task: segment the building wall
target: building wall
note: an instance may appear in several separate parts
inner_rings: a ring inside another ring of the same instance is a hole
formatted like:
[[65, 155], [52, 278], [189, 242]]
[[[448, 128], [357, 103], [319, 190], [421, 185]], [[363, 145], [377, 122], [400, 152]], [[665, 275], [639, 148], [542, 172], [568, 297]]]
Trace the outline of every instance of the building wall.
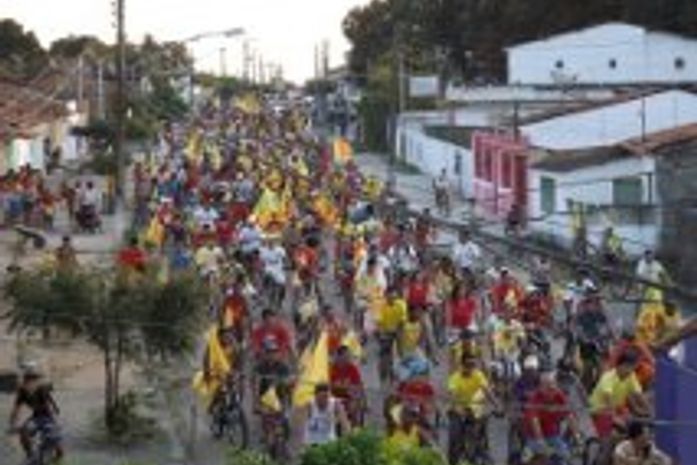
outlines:
[[441, 171], [445, 169], [453, 187], [458, 193], [465, 197], [473, 197], [473, 179], [474, 165], [472, 152], [468, 149], [429, 136], [417, 129], [399, 129], [398, 134], [398, 142], [397, 146], [398, 154], [403, 155], [403, 160], [408, 164], [418, 169], [423, 173], [433, 177], [440, 175]]
[[[534, 169], [529, 170], [529, 197], [528, 214], [531, 219], [530, 226], [531, 230], [566, 246], [573, 242], [573, 217], [570, 212], [569, 200], [587, 205], [602, 206], [613, 206], [613, 179], [631, 176], [637, 176], [642, 179], [644, 204], [661, 204], [660, 194], [656, 190], [655, 159], [651, 157], [632, 158], [564, 173], [554, 173]], [[655, 209], [649, 209], [643, 224], [628, 224], [619, 219], [625, 209], [615, 211], [611, 209], [588, 217], [588, 237], [591, 243], [599, 245], [606, 227], [613, 225], [616, 231], [623, 239], [625, 249], [632, 255], [637, 255], [647, 248], [656, 248], [659, 243], [660, 220]], [[556, 184], [554, 208], [552, 213], [545, 212], [542, 207], [542, 178], [553, 179]]]
[[643, 99], [629, 101], [583, 112], [570, 114], [523, 126], [520, 131], [529, 139], [532, 146], [556, 150], [570, 150], [613, 145], [646, 134], [662, 131], [697, 122], [697, 95], [680, 91], [670, 91], [648, 96]]
[[474, 197], [478, 211], [488, 217], [497, 218], [504, 218], [510, 211], [515, 203], [524, 208], [527, 203], [527, 141], [522, 138], [517, 139], [507, 133], [501, 133], [486, 131], [479, 131], [474, 133], [472, 140], [474, 159]]
[[[590, 29], [508, 49], [509, 84], [549, 85], [570, 84], [624, 84], [692, 82], [697, 78], [697, 41], [662, 33], [646, 33], [645, 29], [624, 25], [609, 25]], [[682, 59], [683, 67], [676, 66], [676, 59]]]

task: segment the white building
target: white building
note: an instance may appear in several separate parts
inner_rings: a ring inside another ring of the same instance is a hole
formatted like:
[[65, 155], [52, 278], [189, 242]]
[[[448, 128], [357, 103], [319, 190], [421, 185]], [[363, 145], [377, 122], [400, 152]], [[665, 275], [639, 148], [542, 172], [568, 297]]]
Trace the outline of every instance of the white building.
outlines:
[[644, 28], [620, 23], [609, 23], [507, 48], [508, 64], [508, 83], [513, 84], [549, 86], [570, 85], [611, 85], [688, 83], [697, 81], [697, 41], [669, 33], [650, 31]]
[[555, 117], [548, 117], [538, 122], [522, 125], [521, 132], [533, 147], [555, 150], [569, 150], [608, 146], [647, 134], [654, 133], [697, 122], [697, 95], [682, 91], [667, 91], [601, 106], [596, 105], [584, 111], [579, 111]]
[[573, 242], [576, 226], [582, 217], [587, 230], [587, 238], [593, 245], [600, 246], [606, 228], [612, 226], [622, 239], [626, 251], [633, 255], [638, 255], [647, 248], [656, 249], [660, 239], [660, 223], [655, 206], [661, 204], [656, 187], [656, 160], [653, 156], [632, 154], [620, 146], [612, 146], [571, 152], [545, 151], [545, 159], [532, 165], [528, 173], [529, 190], [528, 199], [528, 214], [531, 219], [529, 224], [531, 231], [568, 248]]

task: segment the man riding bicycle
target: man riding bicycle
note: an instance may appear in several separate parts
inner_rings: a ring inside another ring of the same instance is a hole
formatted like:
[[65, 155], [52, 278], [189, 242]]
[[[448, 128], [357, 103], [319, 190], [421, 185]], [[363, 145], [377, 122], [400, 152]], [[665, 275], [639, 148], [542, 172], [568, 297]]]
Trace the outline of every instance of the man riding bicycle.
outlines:
[[304, 431], [304, 445], [309, 446], [321, 445], [334, 441], [338, 438], [337, 432], [340, 431], [342, 435], [350, 433], [351, 429], [351, 424], [348, 419], [343, 403], [331, 395], [330, 385], [322, 383], [315, 386], [315, 394], [314, 398], [303, 413]]
[[337, 350], [330, 368], [330, 384], [333, 396], [343, 403], [345, 409], [351, 424], [355, 427], [362, 425], [362, 414], [367, 405], [367, 399], [360, 369], [356, 363], [352, 360], [350, 349], [345, 345], [341, 345]]
[[530, 463], [537, 463], [533, 461], [541, 457], [554, 458], [566, 461], [570, 456], [569, 445], [563, 438], [563, 431], [564, 423], [568, 425], [571, 434], [576, 438], [580, 436], [580, 431], [575, 418], [571, 411], [571, 406], [567, 395], [557, 386], [555, 377], [553, 372], [545, 372], [540, 377], [540, 385], [530, 396], [524, 410], [524, 418], [527, 428], [525, 434], [525, 450], [524, 454], [530, 457]]
[[[42, 382], [42, 374], [34, 368], [29, 368], [24, 372], [21, 384], [16, 393], [14, 405], [9, 418], [10, 431], [18, 431], [22, 448], [27, 458], [31, 458], [34, 452], [32, 442], [33, 437], [40, 431], [45, 428], [52, 432], [55, 441], [53, 452], [55, 461], [59, 461], [64, 455], [56, 422], [56, 417], [61, 413], [51, 393], [51, 386]], [[31, 415], [21, 426], [17, 427], [19, 417], [22, 407], [26, 407], [31, 411]]]
[[392, 361], [398, 338], [403, 326], [407, 321], [408, 315], [406, 302], [399, 295], [399, 291], [393, 287], [387, 290], [384, 303], [379, 306], [376, 318], [376, 327], [379, 346], [379, 365], [381, 378], [383, 382], [391, 377]]
[[477, 360], [471, 356], [465, 355], [462, 360], [460, 370], [450, 375], [447, 385], [448, 393], [451, 400], [451, 407], [449, 412], [450, 424], [448, 447], [449, 451], [448, 455], [451, 465], [459, 464], [462, 459], [471, 460], [476, 457], [465, 457], [465, 443], [471, 441], [476, 444], [471, 450], [473, 454], [482, 454], [488, 452], [484, 450], [478, 450], [486, 438], [486, 418], [484, 414], [484, 409], [487, 403], [496, 407], [498, 403], [489, 386], [489, 382], [485, 374], [477, 366]]

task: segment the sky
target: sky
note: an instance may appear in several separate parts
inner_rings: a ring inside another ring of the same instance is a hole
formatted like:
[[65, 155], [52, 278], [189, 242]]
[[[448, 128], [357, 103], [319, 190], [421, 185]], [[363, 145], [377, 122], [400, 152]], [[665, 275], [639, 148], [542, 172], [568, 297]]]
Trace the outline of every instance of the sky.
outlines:
[[[247, 38], [252, 48], [258, 50], [266, 62], [282, 64], [286, 78], [300, 83], [314, 75], [314, 46], [326, 39], [330, 44], [331, 67], [342, 64], [349, 45], [341, 32], [341, 20], [354, 5], [366, 4], [369, 0], [126, 0], [126, 20], [127, 34], [130, 41], [140, 41], [147, 32], [159, 40], [180, 40], [200, 33], [242, 27], [246, 30], [245, 38], [230, 39], [211, 38], [192, 45], [198, 69], [219, 72], [221, 68], [221, 48], [226, 48], [225, 63], [228, 73], [240, 75], [242, 67], [242, 41]], [[93, 34], [108, 42], [113, 42], [115, 35], [112, 0], [0, 0], [0, 17], [13, 18], [35, 33], [44, 46], [48, 46], [52, 40], [69, 35]]]

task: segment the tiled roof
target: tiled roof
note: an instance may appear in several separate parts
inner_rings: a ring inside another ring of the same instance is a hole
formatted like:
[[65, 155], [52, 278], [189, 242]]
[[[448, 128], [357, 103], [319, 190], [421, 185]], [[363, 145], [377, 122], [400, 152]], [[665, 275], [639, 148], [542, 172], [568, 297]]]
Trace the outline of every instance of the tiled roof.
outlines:
[[0, 137], [4, 138], [12, 134], [25, 134], [38, 125], [50, 122], [67, 114], [65, 104], [53, 98], [53, 95], [45, 93], [40, 90], [7, 80], [0, 80]]

